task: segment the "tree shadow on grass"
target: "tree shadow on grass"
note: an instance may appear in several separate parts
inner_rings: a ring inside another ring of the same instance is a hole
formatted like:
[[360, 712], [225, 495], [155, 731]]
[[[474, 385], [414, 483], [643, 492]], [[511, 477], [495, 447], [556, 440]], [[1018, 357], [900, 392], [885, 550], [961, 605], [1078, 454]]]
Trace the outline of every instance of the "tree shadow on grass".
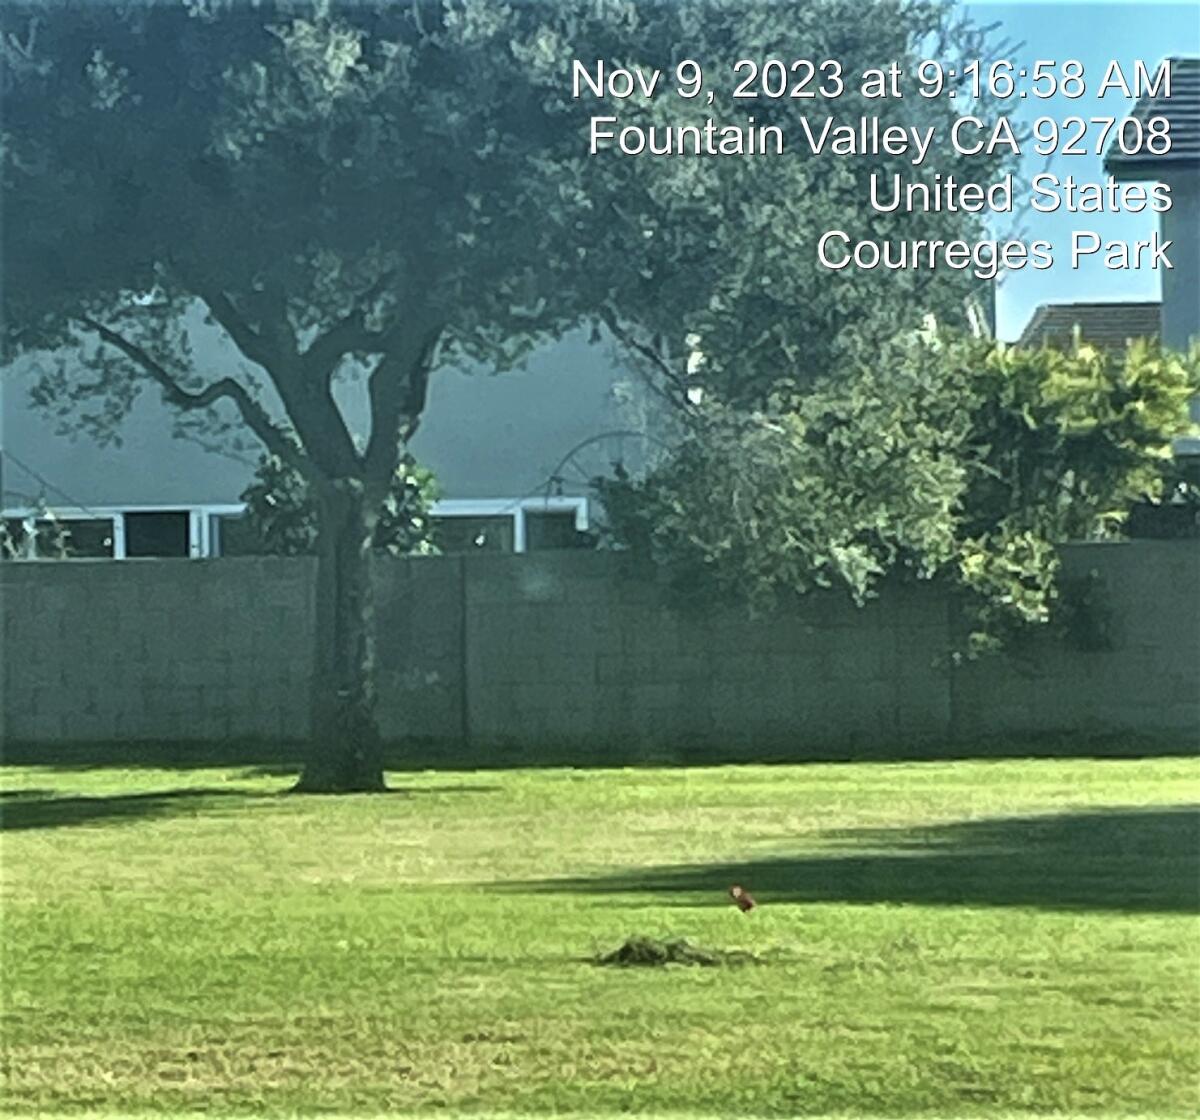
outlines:
[[[141, 819], [206, 815], [236, 803], [271, 801], [278, 804], [290, 791], [275, 793], [214, 788], [180, 789], [102, 796], [57, 796], [52, 789], [0, 790], [0, 831], [14, 831], [88, 825], [120, 824]], [[385, 793], [399, 796], [491, 793], [500, 791], [501, 786], [481, 785], [444, 785], [391, 787]]]
[[51, 744], [7, 743], [0, 759], [0, 766], [31, 767], [52, 771], [69, 772], [96, 769], [162, 769], [171, 770], [226, 769], [241, 767], [260, 767], [264, 773], [291, 773], [301, 766], [305, 755], [304, 745], [293, 743], [268, 743], [250, 740], [231, 740], [216, 742], [177, 741], [66, 742]]
[[46, 796], [50, 791], [9, 791], [0, 798], [0, 831], [17, 831], [89, 825], [109, 825], [170, 816], [197, 816], [232, 801], [261, 800], [262, 795], [249, 794], [242, 791], [200, 788], [195, 789], [158, 791], [108, 796]]
[[1092, 811], [966, 821], [920, 829], [866, 829], [824, 834], [835, 846], [824, 854], [780, 855], [734, 863], [647, 868], [601, 878], [547, 881], [536, 884], [538, 890], [653, 894], [666, 905], [728, 905], [728, 885], [739, 882], [751, 890], [760, 904], [821, 902], [1034, 907], [1046, 909], [1192, 913], [1200, 911], [1200, 806], [1149, 809], [1117, 807]]
[[[429, 794], [469, 794], [498, 792], [504, 787], [494, 784], [464, 784], [460, 783], [416, 786], [395, 784], [395, 771], [389, 771], [384, 774], [388, 784], [384, 793], [412, 795]], [[298, 778], [304, 767], [299, 763], [279, 763], [277, 764], [252, 766], [239, 771], [238, 777], [245, 779], [255, 779], [269, 777]]]

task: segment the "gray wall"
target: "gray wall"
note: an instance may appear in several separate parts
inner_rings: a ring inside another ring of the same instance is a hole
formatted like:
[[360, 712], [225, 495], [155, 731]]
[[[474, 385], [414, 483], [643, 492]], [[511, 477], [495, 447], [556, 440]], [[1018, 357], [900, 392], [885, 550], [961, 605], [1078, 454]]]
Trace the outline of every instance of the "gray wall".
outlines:
[[[641, 381], [619, 363], [611, 341], [590, 342], [587, 332], [576, 331], [531, 353], [525, 365], [498, 375], [483, 369], [441, 368], [431, 378], [427, 408], [410, 448], [417, 459], [437, 475], [442, 498], [520, 498], [543, 490], [554, 467], [582, 440], [619, 429], [658, 430], [659, 418]], [[44, 491], [39, 475], [55, 488], [44, 494], [48, 506], [137, 506], [236, 503], [251, 477], [260, 450], [252, 436], [243, 432], [244, 449], [236, 450], [227, 438], [212, 450], [189, 438], [173, 438], [175, 412], [162, 403], [158, 389], [147, 383], [118, 430], [122, 442], [101, 447], [93, 438], [30, 402], [42, 365], [54, 366], [55, 355], [34, 355], [0, 369], [0, 447], [6, 452], [1, 507], [31, 505]], [[244, 360], [221, 331], [203, 325], [198, 314], [189, 326], [196, 367], [214, 378], [227, 373], [258, 387], [264, 402], [278, 416], [283, 408], [262, 371]], [[370, 416], [363, 379], [349, 374], [337, 381], [335, 396], [353, 432], [370, 432]], [[609, 445], [588, 448], [574, 468], [565, 471], [564, 493], [585, 494], [590, 475], [608, 470]], [[626, 440], [613, 443], [635, 470], [648, 448], [641, 440]], [[218, 410], [232, 420], [236, 414], [224, 403]]]
[[[1185, 174], [1172, 176], [1167, 180], [1171, 189], [1171, 208], [1161, 215], [1162, 239], [1173, 242], [1168, 254], [1173, 268], [1162, 272], [1162, 341], [1166, 346], [1183, 351], [1200, 339], [1200, 174], [1193, 170]], [[1189, 437], [1176, 442], [1176, 447], [1190, 454], [1200, 454], [1200, 440]], [[1192, 420], [1200, 424], [1200, 395], [1189, 402]]]
[[[387, 735], [506, 749], [552, 746], [591, 754], [724, 749], [743, 754], [851, 749], [867, 755], [988, 735], [1070, 731], [1156, 733], [1196, 738], [1200, 725], [1200, 554], [1195, 542], [1140, 542], [1066, 549], [1069, 572], [1099, 572], [1112, 625], [1113, 649], [1086, 653], [1045, 637], [1025, 646], [1019, 659], [993, 659], [952, 670], [945, 658], [955, 624], [948, 600], [935, 589], [901, 588], [858, 610], [836, 595], [816, 595], [773, 617], [752, 621], [738, 610], [675, 609], [658, 583], [637, 576], [619, 555], [571, 553], [387, 561], [379, 571], [381, 719]], [[10, 742], [263, 739], [284, 740], [304, 736], [311, 660], [311, 561], [248, 558], [210, 561], [2, 563], [4, 730]]]
[[1171, 207], [1161, 217], [1162, 238], [1173, 242], [1168, 254], [1173, 268], [1162, 272], [1162, 335], [1164, 344], [1175, 349], [1186, 350], [1192, 341], [1200, 339], [1200, 174], [1193, 170], [1188, 173], [1172, 176], [1167, 180], [1171, 190]]

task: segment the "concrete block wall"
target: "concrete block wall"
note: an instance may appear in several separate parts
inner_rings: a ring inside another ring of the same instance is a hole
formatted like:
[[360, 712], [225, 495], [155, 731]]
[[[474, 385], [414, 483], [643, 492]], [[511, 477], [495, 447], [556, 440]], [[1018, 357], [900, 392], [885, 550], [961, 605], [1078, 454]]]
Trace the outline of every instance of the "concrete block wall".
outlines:
[[778, 750], [808, 743], [868, 747], [882, 736], [927, 740], [943, 733], [948, 718], [945, 656], [946, 610], [941, 598], [908, 590], [859, 610], [841, 595], [813, 594], [794, 611], [753, 619], [737, 608], [678, 607], [662, 587], [631, 572], [617, 557], [595, 554], [575, 557], [497, 557], [471, 561], [466, 593], [471, 736], [498, 743], [550, 739], [587, 746], [607, 743], [753, 747]]
[[308, 726], [307, 696], [312, 673], [312, 565], [309, 561], [253, 557], [226, 569], [216, 562], [154, 560], [5, 563], [0, 566], [3, 624], [2, 671], [4, 738], [24, 742], [190, 739], [215, 741], [240, 736], [278, 740], [303, 738]]
[[1064, 576], [1077, 579], [1091, 575], [1098, 580], [1098, 603], [1111, 637], [1111, 649], [1079, 650], [1047, 638], [1033, 638], [1023, 658], [992, 659], [961, 669], [956, 690], [956, 731], [964, 735], [1047, 732], [1126, 730], [1150, 734], [1181, 733], [1200, 739], [1200, 549], [1194, 541], [1142, 541], [1127, 543], [1076, 545], [1063, 549]]
[[[775, 755], [837, 748], [869, 756], [923, 743], [1059, 731], [1200, 734], [1200, 550], [1193, 541], [1074, 546], [1063, 553], [1068, 573], [1097, 572], [1112, 636], [1111, 648], [1088, 653], [1048, 638], [1033, 640], [1018, 659], [995, 658], [953, 669], [947, 658], [956, 624], [946, 597], [930, 587], [898, 587], [860, 610], [836, 593], [813, 594], [788, 610], [753, 620], [739, 608], [683, 605], [620, 555], [576, 552], [380, 561], [377, 572], [380, 722], [386, 737], [505, 748], [551, 745], [588, 754], [718, 747]], [[311, 559], [231, 558], [210, 561], [162, 560], [0, 564], [3, 733], [12, 742], [258, 739], [296, 741], [307, 733], [313, 638]]]
[[416, 560], [389, 559], [378, 562], [376, 585], [378, 686], [378, 713], [382, 732], [388, 739], [412, 738], [454, 740], [462, 739], [465, 683], [463, 642], [465, 562], [457, 556]]

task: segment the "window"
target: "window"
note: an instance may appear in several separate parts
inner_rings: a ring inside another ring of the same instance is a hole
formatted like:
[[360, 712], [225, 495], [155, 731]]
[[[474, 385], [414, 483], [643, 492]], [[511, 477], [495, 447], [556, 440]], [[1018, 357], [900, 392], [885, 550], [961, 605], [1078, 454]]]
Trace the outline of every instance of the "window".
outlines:
[[434, 543], [444, 553], [457, 553], [477, 551], [513, 552], [515, 547], [514, 517], [510, 515], [477, 516], [461, 515], [443, 515], [432, 518]]
[[212, 544], [211, 555], [218, 556], [234, 556], [257, 555], [262, 553], [261, 543], [256, 533], [252, 530], [245, 514], [220, 514], [211, 516], [210, 531]]
[[78, 520], [74, 519], [59, 522], [64, 532], [67, 556], [74, 558], [112, 558], [114, 554], [114, 529], [112, 520], [108, 518], [98, 519]]
[[530, 551], [585, 547], [588, 538], [576, 528], [576, 514], [574, 510], [542, 511], [526, 509], [524, 513], [526, 538], [526, 549]]
[[190, 514], [186, 511], [155, 511], [151, 512], [131, 512], [125, 514], [125, 554], [129, 557], [187, 557], [189, 553], [190, 536], [189, 529]]

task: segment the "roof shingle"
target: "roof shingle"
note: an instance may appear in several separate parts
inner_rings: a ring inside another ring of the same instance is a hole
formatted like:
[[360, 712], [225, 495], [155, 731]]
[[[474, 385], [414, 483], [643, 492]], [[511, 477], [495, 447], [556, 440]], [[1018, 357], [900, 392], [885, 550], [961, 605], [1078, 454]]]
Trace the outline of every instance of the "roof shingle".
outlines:
[[1162, 171], [1200, 168], [1200, 57], [1192, 58], [1174, 57], [1169, 60], [1171, 97], [1160, 94], [1145, 94], [1139, 98], [1128, 115], [1144, 123], [1151, 117], [1162, 116], [1169, 122], [1170, 150], [1164, 153], [1154, 153], [1147, 148], [1148, 131], [1144, 130], [1141, 145], [1132, 152], [1122, 152], [1115, 137], [1108, 145], [1104, 165], [1107, 171], [1122, 179], [1157, 178]]
[[1038, 307], [1022, 332], [1018, 345], [1066, 347], [1072, 344], [1076, 325], [1083, 340], [1109, 353], [1122, 354], [1129, 340], [1137, 338], [1159, 339], [1161, 327], [1161, 304], [1157, 302], [1094, 302], [1043, 304]]

